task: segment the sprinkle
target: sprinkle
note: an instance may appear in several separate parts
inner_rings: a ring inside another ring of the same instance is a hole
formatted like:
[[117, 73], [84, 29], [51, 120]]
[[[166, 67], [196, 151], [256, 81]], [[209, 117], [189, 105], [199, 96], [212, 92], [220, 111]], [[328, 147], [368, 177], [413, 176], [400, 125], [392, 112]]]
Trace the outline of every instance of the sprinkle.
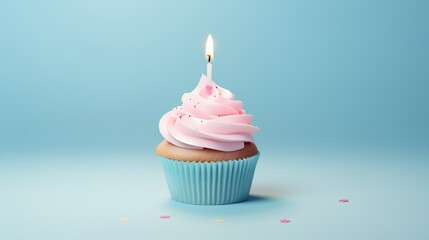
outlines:
[[218, 115], [218, 117], [221, 117], [221, 115]]
[[219, 223], [223, 223], [226, 221], [223, 219], [215, 219], [214, 222]]
[[203, 123], [203, 120], [201, 120], [201, 123]]
[[191, 98], [188, 99], [191, 100]]
[[280, 223], [290, 223], [291, 221], [287, 219], [280, 219], [280, 221], [279, 219]]
[[216, 97], [216, 95], [213, 96]]
[[191, 115], [188, 116], [191, 117]]
[[127, 217], [124, 217], [117, 219], [121, 222], [128, 222], [129, 220], [129, 218]]
[[161, 215], [160, 218], [163, 219], [170, 219], [171, 217], [172, 216], [165, 215]]
[[339, 199], [338, 201], [342, 203], [346, 203], [349, 202], [349, 199]]
[[211, 85], [206, 85], [206, 92], [209, 96], [211, 94], [213, 90]]
[[198, 128], [195, 128], [196, 131], [198, 131]]
[[197, 105], [194, 105], [194, 109], [196, 106]]
[[230, 99], [231, 100], [233, 100], [232, 96]]
[[197, 104], [200, 104], [200, 102], [197, 102]]
[[218, 88], [218, 86], [214, 87], [217, 88]]

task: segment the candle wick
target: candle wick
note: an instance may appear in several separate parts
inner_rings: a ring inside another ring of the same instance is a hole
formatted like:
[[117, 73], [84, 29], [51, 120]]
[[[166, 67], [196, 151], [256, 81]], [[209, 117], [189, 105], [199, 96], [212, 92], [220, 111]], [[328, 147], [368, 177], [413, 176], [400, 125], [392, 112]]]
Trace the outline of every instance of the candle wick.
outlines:
[[211, 60], [211, 55], [208, 55], [208, 61], [210, 64]]

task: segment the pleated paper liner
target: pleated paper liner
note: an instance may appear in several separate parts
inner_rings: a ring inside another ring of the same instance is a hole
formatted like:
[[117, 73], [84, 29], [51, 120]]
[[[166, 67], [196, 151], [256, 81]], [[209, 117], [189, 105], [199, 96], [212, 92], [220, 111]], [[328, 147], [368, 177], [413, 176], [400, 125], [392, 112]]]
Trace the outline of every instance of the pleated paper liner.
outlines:
[[165, 158], [161, 158], [162, 163], [170, 193], [173, 199], [179, 202], [198, 205], [219, 205], [235, 203], [245, 200], [249, 195], [254, 173], [260, 153], [251, 157], [243, 159], [214, 162], [189, 162], [173, 160]]

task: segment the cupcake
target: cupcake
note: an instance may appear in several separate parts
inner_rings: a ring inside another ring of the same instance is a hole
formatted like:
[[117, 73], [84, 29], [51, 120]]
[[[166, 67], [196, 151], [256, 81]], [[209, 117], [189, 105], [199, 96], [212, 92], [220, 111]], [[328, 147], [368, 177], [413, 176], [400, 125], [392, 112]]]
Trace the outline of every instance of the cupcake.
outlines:
[[208, 80], [203, 74], [198, 85], [193, 91], [182, 96], [182, 105], [174, 108], [163, 116], [159, 123], [160, 132], [165, 139], [156, 147], [156, 153], [160, 156], [170, 193], [173, 199], [179, 202], [201, 205], [217, 205], [235, 203], [245, 200], [249, 195], [255, 169], [260, 154], [256, 146], [252, 135], [260, 129], [252, 125], [252, 115], [247, 114], [242, 108], [242, 102], [235, 99], [233, 94], [228, 90], [221, 87], [212, 80]]

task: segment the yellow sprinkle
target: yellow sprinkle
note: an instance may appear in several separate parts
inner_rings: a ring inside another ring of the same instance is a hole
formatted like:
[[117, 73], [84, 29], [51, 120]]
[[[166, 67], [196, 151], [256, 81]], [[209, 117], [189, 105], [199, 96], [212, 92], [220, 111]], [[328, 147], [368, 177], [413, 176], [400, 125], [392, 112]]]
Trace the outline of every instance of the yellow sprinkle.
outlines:
[[223, 219], [215, 219], [214, 222], [219, 223], [223, 223], [226, 221]]
[[129, 220], [130, 219], [126, 217], [123, 217], [118, 219], [120, 222], [128, 222]]

